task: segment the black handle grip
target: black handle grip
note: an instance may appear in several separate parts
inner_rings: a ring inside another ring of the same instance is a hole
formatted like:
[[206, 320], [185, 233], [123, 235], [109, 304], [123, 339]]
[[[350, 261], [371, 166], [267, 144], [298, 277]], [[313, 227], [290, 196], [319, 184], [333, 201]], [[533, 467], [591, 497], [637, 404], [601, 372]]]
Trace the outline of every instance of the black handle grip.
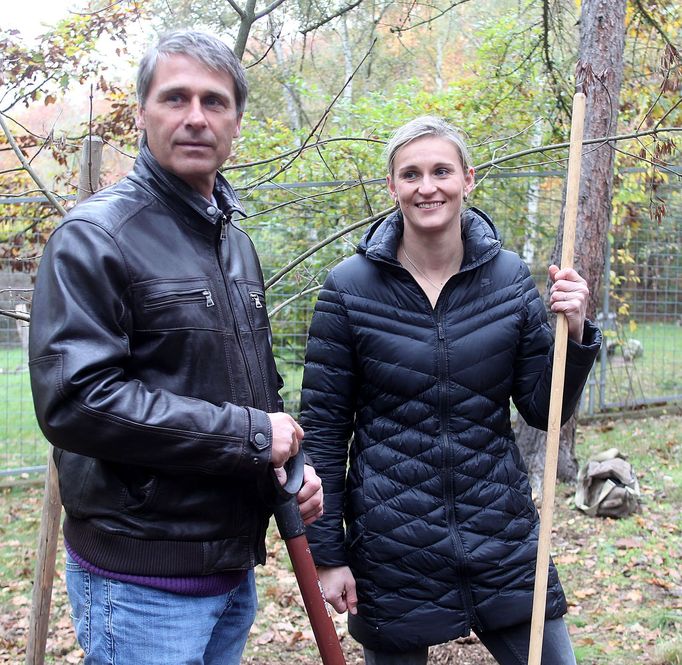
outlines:
[[279, 504], [283, 503], [296, 496], [303, 484], [305, 459], [303, 451], [299, 449], [298, 453], [287, 461], [283, 467], [287, 475], [286, 483], [282, 485], [277, 477], [274, 467], [271, 467], [271, 475], [276, 491], [276, 502]]

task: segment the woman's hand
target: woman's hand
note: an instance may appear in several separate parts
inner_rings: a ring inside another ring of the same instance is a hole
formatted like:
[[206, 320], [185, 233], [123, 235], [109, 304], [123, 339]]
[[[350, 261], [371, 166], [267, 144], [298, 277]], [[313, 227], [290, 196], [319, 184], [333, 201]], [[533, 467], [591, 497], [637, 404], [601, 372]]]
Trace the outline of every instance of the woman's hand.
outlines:
[[562, 269], [552, 264], [549, 268], [549, 277], [554, 282], [550, 291], [550, 307], [552, 312], [557, 313], [561, 312], [566, 316], [568, 327], [568, 337], [578, 343], [582, 343], [583, 330], [589, 293], [586, 281], [572, 268]]
[[325, 598], [334, 608], [339, 614], [348, 611], [352, 614], [357, 614], [357, 605], [356, 586], [354, 577], [349, 567], [345, 566], [339, 567], [318, 567], [317, 572], [324, 591]]

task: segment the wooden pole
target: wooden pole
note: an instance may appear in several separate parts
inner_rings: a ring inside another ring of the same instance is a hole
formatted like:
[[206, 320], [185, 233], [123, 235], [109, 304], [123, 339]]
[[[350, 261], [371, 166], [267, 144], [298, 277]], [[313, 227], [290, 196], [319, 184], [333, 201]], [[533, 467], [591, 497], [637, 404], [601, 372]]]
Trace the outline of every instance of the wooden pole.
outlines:
[[[543, 485], [541, 514], [531, 626], [528, 665], [540, 665], [543, 639], [550, 554], [550, 545], [555, 495], [558, 459], [568, 334], [568, 324], [564, 313], [558, 313], [557, 318], [548, 424], [548, 430]], [[562, 246], [561, 269], [573, 267], [582, 145], [585, 109], [585, 95], [579, 91], [573, 97], [572, 119]]]
[[97, 136], [87, 136], [84, 141], [81, 152], [80, 163], [77, 201], [80, 202], [86, 199], [94, 193], [99, 187], [99, 182], [103, 145], [103, 140]]
[[[61, 519], [61, 501], [57, 473], [53, 457], [53, 446], [49, 446], [44, 495], [39, 535], [37, 557], [35, 571], [28, 639], [26, 653], [26, 665], [44, 665], [52, 592]], [[98, 188], [103, 143], [100, 137], [91, 136], [86, 138], [82, 147], [77, 200], [79, 202], [89, 197]]]
[[26, 665], [43, 665], [45, 655], [52, 591], [61, 518], [61, 502], [56, 469], [53, 458], [53, 448], [50, 444], [48, 457], [38, 545], [38, 551], [35, 571], [28, 642], [26, 653]]

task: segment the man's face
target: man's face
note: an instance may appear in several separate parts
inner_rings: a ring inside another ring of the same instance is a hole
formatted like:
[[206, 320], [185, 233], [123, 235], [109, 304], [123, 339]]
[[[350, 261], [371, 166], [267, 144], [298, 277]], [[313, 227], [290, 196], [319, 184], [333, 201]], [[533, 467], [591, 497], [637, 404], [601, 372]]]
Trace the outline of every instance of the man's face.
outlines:
[[174, 54], [159, 58], [144, 107], [137, 109], [137, 126], [145, 131], [150, 150], [161, 166], [179, 177], [205, 197], [210, 199], [214, 184], [216, 171], [230, 155], [232, 142], [240, 133], [241, 114], [237, 113], [233, 78], [228, 74], [211, 70], [198, 60], [184, 55]]

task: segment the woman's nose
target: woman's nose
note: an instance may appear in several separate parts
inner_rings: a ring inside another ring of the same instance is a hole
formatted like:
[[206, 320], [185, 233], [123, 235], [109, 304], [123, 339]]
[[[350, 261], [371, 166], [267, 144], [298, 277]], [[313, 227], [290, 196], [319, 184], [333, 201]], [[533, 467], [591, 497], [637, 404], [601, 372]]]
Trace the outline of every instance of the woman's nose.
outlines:
[[419, 191], [424, 194], [431, 193], [436, 190], [435, 184], [433, 180], [430, 176], [426, 175], [420, 181]]

